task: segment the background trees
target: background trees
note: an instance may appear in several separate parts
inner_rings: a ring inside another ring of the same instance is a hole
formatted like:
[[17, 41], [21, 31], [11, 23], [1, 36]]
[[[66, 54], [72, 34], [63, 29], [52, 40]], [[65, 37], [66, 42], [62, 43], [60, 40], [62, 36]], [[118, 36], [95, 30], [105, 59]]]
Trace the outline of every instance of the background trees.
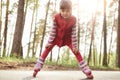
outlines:
[[119, 1], [118, 14], [118, 21], [117, 34], [117, 65], [120, 69], [120, 0]]
[[[14, 0], [16, 1], [8, 0], [0, 0], [0, 48], [1, 54], [0, 52], [1, 57], [7, 57], [14, 56], [24, 58], [30, 57], [30, 58], [34, 57], [38, 57], [41, 53], [46, 43], [50, 30], [51, 24], [52, 26], [52, 21], [53, 15], [57, 12], [59, 12], [59, 0]], [[120, 31], [119, 27], [120, 23], [119, 21], [120, 13], [119, 7], [120, 1], [116, 0], [93, 0], [89, 2], [89, 0], [72, 0], [73, 2], [73, 13], [77, 18], [78, 34], [79, 48], [81, 52], [81, 53], [88, 62], [88, 64], [92, 66], [96, 65], [99, 66], [101, 65], [106, 66], [111, 66], [109, 65], [116, 66], [115, 62], [116, 62], [118, 67], [120, 67]], [[65, 50], [68, 48], [64, 47], [60, 49], [56, 46], [52, 51], [52, 55], [47, 57], [52, 61], [52, 59], [55, 59], [58, 64], [62, 57], [61, 55], [65, 54], [64, 59], [66, 55], [67, 61], [75, 56], [70, 52], [72, 51]]]
[[13, 43], [11, 53], [11, 55], [18, 57], [23, 57], [22, 45], [22, 41], [21, 43], [22, 39], [23, 31], [24, 27], [23, 22], [24, 24], [23, 20], [24, 22], [23, 18], [24, 20], [24, 0], [19, 0], [18, 5], [17, 18], [16, 23], [15, 30], [13, 38]]

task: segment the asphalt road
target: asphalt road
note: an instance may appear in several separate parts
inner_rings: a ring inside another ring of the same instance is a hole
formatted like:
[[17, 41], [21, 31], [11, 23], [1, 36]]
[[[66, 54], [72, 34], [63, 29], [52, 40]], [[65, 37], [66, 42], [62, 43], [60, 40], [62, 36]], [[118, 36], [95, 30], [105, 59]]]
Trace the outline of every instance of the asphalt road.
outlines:
[[[87, 77], [80, 71], [43, 71], [39, 72], [36, 78], [33, 78], [32, 75], [33, 71], [19, 70], [0, 70], [0, 80], [86, 80], [88, 79], [84, 79]], [[120, 80], [120, 71], [93, 71], [94, 79], [92, 80]]]

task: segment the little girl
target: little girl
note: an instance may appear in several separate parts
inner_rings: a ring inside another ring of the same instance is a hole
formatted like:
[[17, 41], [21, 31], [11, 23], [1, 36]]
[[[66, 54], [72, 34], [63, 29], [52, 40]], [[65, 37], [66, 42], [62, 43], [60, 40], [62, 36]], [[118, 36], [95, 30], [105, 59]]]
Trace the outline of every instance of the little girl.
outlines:
[[82, 70], [85, 75], [86, 73], [87, 78], [89, 79], [93, 79], [93, 76], [91, 71], [84, 60], [83, 59], [78, 49], [77, 44], [78, 46], [77, 40], [76, 25], [76, 17], [72, 15], [72, 2], [69, 0], [61, 0], [60, 5], [60, 13], [59, 13], [54, 16], [53, 25], [51, 31], [50, 36], [48, 40], [48, 42], [45, 48], [45, 49], [42, 54], [37, 61], [37, 63], [35, 65], [34, 70], [33, 77], [37, 77], [36, 76], [38, 72], [39, 71], [40, 71], [46, 58], [48, 54], [56, 44], [58, 46], [60, 47], [64, 46], [68, 46], [74, 54], [79, 64], [79, 66]]

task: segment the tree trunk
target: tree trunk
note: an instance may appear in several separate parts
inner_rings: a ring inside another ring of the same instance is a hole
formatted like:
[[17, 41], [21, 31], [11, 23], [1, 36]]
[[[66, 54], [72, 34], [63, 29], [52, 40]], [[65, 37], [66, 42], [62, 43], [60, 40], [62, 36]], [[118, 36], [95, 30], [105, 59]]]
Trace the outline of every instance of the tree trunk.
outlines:
[[17, 15], [16, 25], [14, 35], [12, 48], [11, 52], [11, 56], [20, 57], [22, 58], [23, 57], [22, 50], [22, 43], [21, 45], [22, 41], [21, 43], [22, 39], [23, 32], [24, 26], [23, 25], [24, 21], [23, 23], [24, 15], [24, 0], [19, 0], [18, 8]]
[[104, 13], [103, 26], [104, 38], [104, 49], [102, 50], [104, 50], [103, 54], [104, 52], [103, 57], [103, 66], [108, 66], [107, 61], [107, 41], [106, 43], [107, 39], [107, 30], [106, 26], [107, 28], [106, 23], [106, 0], [104, 0]]
[[[53, 17], [56, 12], [56, 6], [57, 0], [55, 0], [53, 5], [54, 7], [52, 10], [53, 13], [52, 14]], [[52, 63], [52, 52], [51, 50], [50, 56], [50, 60]]]
[[46, 13], [44, 25], [43, 34], [40, 47], [41, 47], [40, 52], [40, 56], [41, 54], [43, 45], [45, 33], [47, 20], [48, 12], [49, 10], [50, 0], [49, 0], [46, 8]]
[[32, 33], [33, 27], [34, 18], [35, 12], [36, 4], [34, 0], [34, 6], [32, 16], [32, 20], [30, 28], [30, 34], [29, 38], [28, 51], [27, 55], [29, 58], [30, 49], [31, 51], [33, 47], [31, 46], [32, 42], [31, 38], [33, 31]]
[[35, 3], [36, 7], [35, 5], [36, 10], [35, 19], [35, 25], [34, 36], [33, 35], [34, 39], [33, 37], [33, 43], [32, 54], [33, 56], [31, 57], [35, 57], [36, 51], [35, 47], [36, 49], [35, 44], [36, 46], [35, 42], [36, 44], [36, 32], [37, 26], [36, 28], [37, 23], [37, 19], [38, 13], [37, 14], [38, 8], [38, 0], [35, 0]]
[[119, 0], [118, 13], [118, 22], [117, 35], [117, 49], [116, 51], [117, 55], [117, 59], [116, 57], [117, 61], [117, 67], [119, 67], [120, 69], [120, 0]]
[[60, 55], [60, 47], [58, 50], [58, 54], [56, 62], [56, 66], [57, 65], [60, 58], [59, 53]]
[[85, 59], [86, 52], [86, 48], [87, 36], [87, 29], [85, 27], [85, 38], [84, 42], [85, 40], [84, 44], [85, 48], [84, 46], [84, 57]]
[[52, 52], [51, 50], [50, 57], [49, 61], [52, 62]]
[[23, 20], [23, 27], [25, 25], [26, 17], [28, 6], [28, 0], [25, 0], [25, 4], [26, 4], [25, 6], [25, 10]]
[[110, 62], [110, 55], [112, 54], [111, 51], [113, 38], [113, 31], [115, 24], [115, 15], [114, 13], [113, 20], [112, 26], [113, 24], [112, 28], [111, 33], [110, 43], [108, 55], [108, 65]]
[[[0, 2], [0, 51], [1, 52], [1, 48], [2, 44], [1, 35], [2, 23], [2, 0]], [[1, 58], [2, 54], [0, 52], [0, 56]]]
[[[95, 65], [95, 61], [97, 61], [95, 60], [96, 58], [94, 49], [95, 50], [95, 47], [94, 47], [95, 45], [94, 45], [94, 33], [95, 31], [94, 31], [94, 28], [95, 28], [96, 18], [97, 17], [97, 12], [99, 12], [97, 11], [98, 6], [96, 6], [95, 12], [92, 14], [92, 32], [91, 32], [91, 43], [90, 43], [90, 51], [89, 51], [89, 56], [88, 56], [88, 64], [89, 64], [90, 60], [92, 58], [91, 54], [92, 55], [92, 52], [93, 52], [93, 60]], [[93, 49], [92, 49], [92, 46], [93, 46]], [[98, 2], [97, 3], [98, 4]], [[92, 50], [91, 49], [92, 49]], [[92, 51], [93, 50], [93, 51]]]
[[92, 55], [91, 57], [92, 53], [92, 39], [91, 39], [89, 51], [88, 60], [87, 62], [89, 66], [90, 64], [90, 62], [92, 58], [91, 59]]
[[93, 43], [93, 64], [94, 66], [97, 65], [97, 53], [96, 55], [97, 52], [95, 43]]
[[[1, 42], [1, 33], [2, 21], [2, 0], [0, 2], [0, 44]], [[1, 47], [1, 43], [0, 45]]]
[[80, 49], [80, 23], [79, 12], [80, 14], [79, 7], [79, 0], [78, 1], [78, 36], [77, 34], [78, 38], [78, 49]]
[[33, 40], [33, 44], [32, 53], [32, 57], [35, 57], [35, 52], [36, 54], [35, 47], [36, 35], [36, 25], [35, 27], [34, 35], [33, 38], [34, 36]]
[[91, 39], [90, 46], [88, 59], [88, 66], [92, 58], [92, 51], [93, 49], [94, 50], [94, 46], [93, 48], [92, 50], [92, 45], [93, 47], [94, 45], [94, 30], [96, 19], [96, 12], [95, 15], [92, 19], [92, 26]]
[[[99, 65], [101, 65], [102, 61], [102, 34], [101, 36], [100, 45], [100, 49], [99, 60]], [[102, 28], [102, 32], [103, 34], [103, 30]]]
[[9, 4], [9, 0], [7, 0], [6, 11], [5, 26], [4, 31], [4, 44], [3, 53], [3, 57], [5, 57], [6, 53], [6, 49], [7, 37], [7, 33], [8, 21], [8, 14]]

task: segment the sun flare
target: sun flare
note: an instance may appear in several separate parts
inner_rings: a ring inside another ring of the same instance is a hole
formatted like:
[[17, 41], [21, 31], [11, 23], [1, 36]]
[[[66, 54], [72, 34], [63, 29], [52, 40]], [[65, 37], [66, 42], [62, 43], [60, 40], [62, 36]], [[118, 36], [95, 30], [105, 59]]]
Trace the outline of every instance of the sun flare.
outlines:
[[91, 13], [94, 12], [96, 10], [97, 6], [99, 0], [72, 0], [73, 3], [79, 3], [79, 6], [81, 10], [89, 13], [90, 11]]
[[[75, 3], [79, 3], [79, 7], [82, 11], [90, 13], [88, 12], [91, 12], [92, 13], [96, 11], [96, 10], [101, 11], [103, 11], [104, 4], [104, 0], [72, 0], [73, 4]], [[108, 4], [112, 2], [114, 0], [106, 0], [106, 1]], [[108, 5], [107, 4], [107, 6], [108, 6]]]

